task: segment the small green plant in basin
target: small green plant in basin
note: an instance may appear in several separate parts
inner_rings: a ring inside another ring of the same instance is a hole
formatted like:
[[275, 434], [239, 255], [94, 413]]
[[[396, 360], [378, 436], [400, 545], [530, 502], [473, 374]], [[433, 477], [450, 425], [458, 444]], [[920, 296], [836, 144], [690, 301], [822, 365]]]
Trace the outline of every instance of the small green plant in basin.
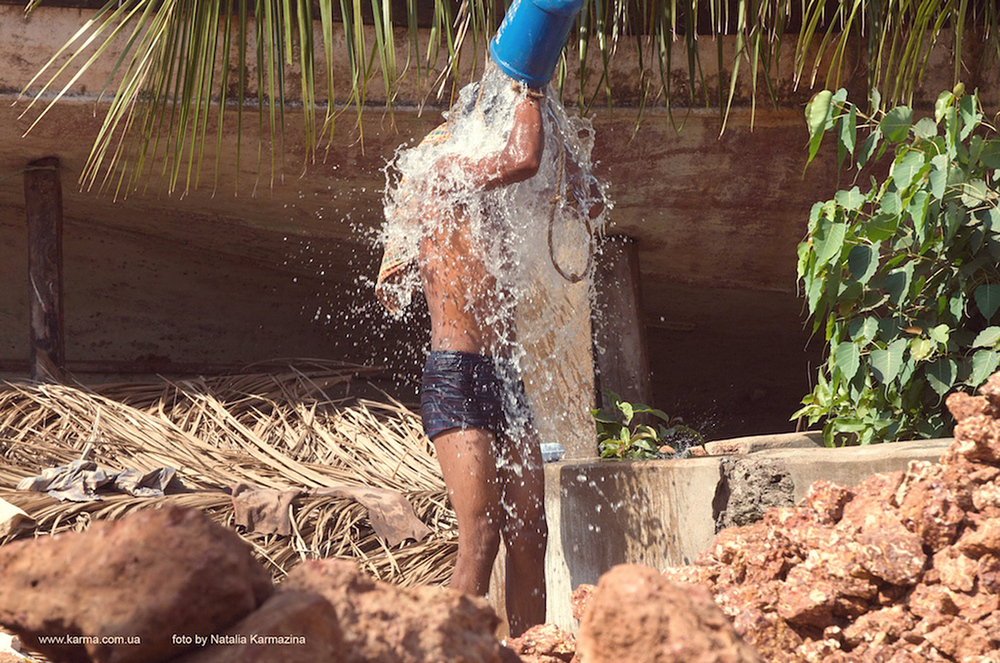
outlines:
[[[600, 457], [604, 459], [635, 460], [662, 458], [673, 454], [660, 452], [666, 444], [677, 451], [705, 443], [700, 433], [686, 425], [679, 417], [672, 417], [661, 410], [642, 404], [628, 402], [612, 391], [604, 390], [610, 401], [609, 407], [590, 410], [597, 426]], [[659, 420], [656, 426], [634, 422], [638, 414]]]

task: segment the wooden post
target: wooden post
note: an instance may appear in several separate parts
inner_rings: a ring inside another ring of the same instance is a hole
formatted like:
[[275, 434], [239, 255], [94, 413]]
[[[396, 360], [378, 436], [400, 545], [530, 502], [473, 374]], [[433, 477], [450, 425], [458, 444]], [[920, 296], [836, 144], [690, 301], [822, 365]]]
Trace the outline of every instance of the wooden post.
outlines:
[[30, 163], [25, 173], [25, 205], [28, 228], [28, 259], [30, 312], [31, 378], [35, 380], [60, 382], [63, 377], [64, 355], [62, 277], [62, 233], [63, 217], [59, 162], [58, 157], [47, 157]]
[[652, 405], [652, 393], [645, 328], [641, 307], [641, 296], [637, 244], [634, 239], [621, 235], [607, 237], [599, 254], [594, 275], [596, 298], [593, 320], [595, 354], [597, 369], [598, 398], [604, 407], [609, 404], [603, 390], [609, 389], [630, 402]]

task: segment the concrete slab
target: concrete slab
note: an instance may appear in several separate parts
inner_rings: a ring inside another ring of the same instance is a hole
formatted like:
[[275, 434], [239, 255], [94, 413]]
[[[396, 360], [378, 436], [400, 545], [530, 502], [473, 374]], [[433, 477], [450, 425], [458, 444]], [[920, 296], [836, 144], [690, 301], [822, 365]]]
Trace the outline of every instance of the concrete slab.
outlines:
[[727, 455], [738, 455], [773, 449], [806, 448], [824, 447], [822, 431], [806, 431], [780, 434], [742, 437], [709, 442], [704, 445], [706, 451], [710, 456]]
[[803, 498], [808, 487], [816, 480], [823, 479], [849, 486], [856, 485], [873, 474], [905, 469], [911, 460], [938, 462], [945, 449], [952, 443], [953, 437], [931, 440], [919, 440], [861, 447], [771, 450], [759, 452], [755, 457], [764, 457], [782, 461], [786, 464], [795, 484], [793, 496], [796, 501]]
[[[692, 563], [714, 540], [716, 516], [725, 506], [719, 493], [722, 460], [734, 456], [713, 456], [680, 460], [622, 462], [563, 462], [546, 465], [546, 509], [549, 525], [549, 544], [546, 561], [548, 602], [547, 620], [574, 631], [577, 625], [571, 614], [570, 593], [581, 583], [596, 583], [602, 573], [618, 563], [642, 563], [658, 568]], [[740, 457], [764, 458], [785, 464], [794, 482], [794, 500], [800, 500], [814, 480], [823, 479], [854, 486], [872, 474], [905, 469], [912, 460], [938, 461], [952, 439], [914, 441], [866, 447], [836, 448], [815, 447], [767, 448], [767, 441], [746, 439], [741, 448], [760, 449]]]

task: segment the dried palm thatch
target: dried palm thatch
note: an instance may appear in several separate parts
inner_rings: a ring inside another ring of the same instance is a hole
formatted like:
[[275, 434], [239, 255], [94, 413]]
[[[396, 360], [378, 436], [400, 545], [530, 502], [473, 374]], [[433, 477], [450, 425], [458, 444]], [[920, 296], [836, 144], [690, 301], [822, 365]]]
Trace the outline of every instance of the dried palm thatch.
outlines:
[[[456, 526], [431, 444], [421, 432], [418, 417], [398, 403], [330, 397], [331, 387], [342, 387], [373, 369], [313, 361], [308, 367], [171, 382], [105, 385], [89, 388], [55, 385], [5, 383], [0, 388], [0, 496], [25, 510], [36, 522], [35, 535], [85, 529], [92, 521], [118, 518], [131, 511], [171, 503], [200, 509], [225, 526], [234, 527], [230, 487], [240, 482], [276, 489], [363, 485], [403, 492], [432, 534], [418, 544], [409, 541], [392, 548], [374, 533], [364, 506], [345, 498], [300, 496], [292, 503], [292, 536], [240, 532], [278, 580], [295, 564], [304, 559], [335, 557], [355, 559], [377, 578], [408, 585], [443, 583], [450, 577], [456, 551]], [[101, 466], [118, 471], [133, 468], [146, 471], [165, 466], [176, 468], [188, 492], [153, 499], [111, 494], [96, 502], [60, 502], [47, 495], [13, 490], [20, 479], [80, 458], [83, 454]]]

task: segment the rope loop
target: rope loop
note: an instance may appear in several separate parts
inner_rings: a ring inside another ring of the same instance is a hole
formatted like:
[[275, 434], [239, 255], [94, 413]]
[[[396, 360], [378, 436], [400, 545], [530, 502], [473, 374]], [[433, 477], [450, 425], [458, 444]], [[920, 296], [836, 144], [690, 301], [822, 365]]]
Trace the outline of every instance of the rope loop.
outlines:
[[559, 275], [567, 281], [574, 284], [583, 280], [592, 270], [594, 255], [594, 237], [593, 226], [589, 214], [583, 214], [583, 221], [587, 234], [587, 263], [584, 269], [580, 273], [567, 272], [559, 263], [555, 255], [553, 239], [554, 225], [556, 213], [565, 199], [563, 190], [565, 175], [566, 146], [562, 146], [556, 185], [556, 195], [550, 200], [551, 204], [548, 228], [548, 246], [551, 263]]

